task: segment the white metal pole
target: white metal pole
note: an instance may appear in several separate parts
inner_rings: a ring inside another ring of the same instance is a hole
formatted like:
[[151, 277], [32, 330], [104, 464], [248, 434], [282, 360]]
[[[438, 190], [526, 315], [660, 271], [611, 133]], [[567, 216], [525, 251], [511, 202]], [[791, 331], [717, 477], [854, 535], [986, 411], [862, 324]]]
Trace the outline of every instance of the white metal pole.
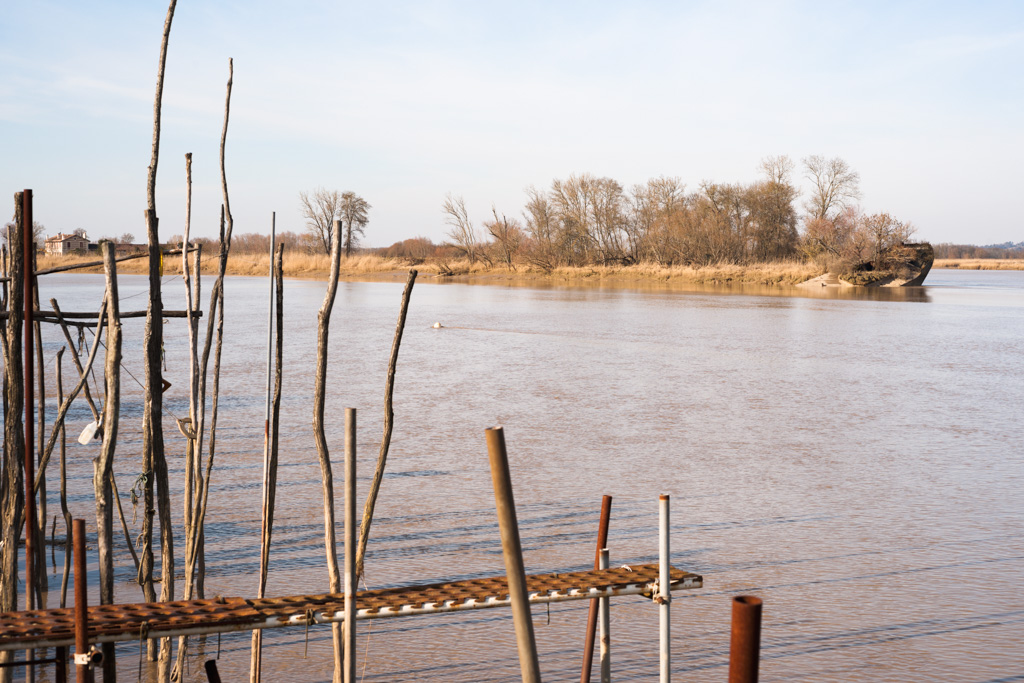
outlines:
[[[600, 677], [601, 683], [610, 683], [611, 679], [610, 644], [610, 598], [606, 596], [599, 599], [599, 622], [600, 644]], [[609, 569], [609, 549], [604, 547], [601, 551], [599, 569]]]
[[345, 521], [344, 583], [345, 603], [344, 642], [344, 683], [356, 683], [356, 639], [355, 635], [356, 613], [356, 575], [355, 571], [356, 541], [356, 409], [347, 407], [345, 414], [345, 497], [344, 501]]
[[671, 680], [670, 667], [671, 662], [670, 647], [670, 605], [671, 599], [670, 580], [669, 504], [670, 500], [669, 495], [661, 495], [659, 499], [659, 583], [660, 593], [659, 597], [660, 629], [660, 683], [667, 683]]

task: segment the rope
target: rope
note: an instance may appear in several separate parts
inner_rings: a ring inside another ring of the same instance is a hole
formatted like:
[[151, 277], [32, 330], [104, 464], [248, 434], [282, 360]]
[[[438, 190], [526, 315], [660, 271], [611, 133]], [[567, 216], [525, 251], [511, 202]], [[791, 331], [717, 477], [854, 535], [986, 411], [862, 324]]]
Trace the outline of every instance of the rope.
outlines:
[[313, 621], [314, 617], [314, 609], [307, 609], [305, 615], [305, 640], [304, 653], [303, 658], [305, 659], [308, 653], [308, 644], [309, 624]]
[[133, 527], [136, 523], [137, 515], [137, 506], [139, 501], [139, 497], [143, 494], [145, 486], [148, 482], [148, 472], [143, 472], [137, 477], [130, 490], [130, 498], [133, 508]]
[[141, 683], [142, 678], [143, 658], [143, 648], [149, 632], [149, 620], [141, 622], [140, 626], [139, 647], [138, 674], [138, 682]]

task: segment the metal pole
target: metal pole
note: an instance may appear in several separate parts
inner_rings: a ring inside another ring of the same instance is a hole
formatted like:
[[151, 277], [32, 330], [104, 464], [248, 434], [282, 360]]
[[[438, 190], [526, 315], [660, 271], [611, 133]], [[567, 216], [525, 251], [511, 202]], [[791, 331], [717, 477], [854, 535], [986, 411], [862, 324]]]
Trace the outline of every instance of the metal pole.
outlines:
[[89, 652], [88, 633], [87, 594], [86, 543], [85, 522], [81, 519], [73, 519], [74, 584], [75, 604], [75, 633], [76, 679], [77, 683], [92, 683], [92, 673], [87, 663], [82, 663], [83, 658], [79, 656]]
[[759, 675], [759, 654], [762, 610], [762, 600], [754, 596], [738, 596], [733, 599], [730, 657], [729, 683], [757, 683]]
[[[606, 596], [599, 599], [600, 625], [600, 659], [601, 683], [611, 683], [610, 638], [610, 598]], [[609, 552], [606, 547], [600, 550], [599, 569], [609, 569]]]
[[540, 683], [540, 672], [528, 595], [526, 590], [525, 573], [505, 442], [502, 426], [486, 430], [486, 435], [499, 524], [520, 662], [523, 683]]
[[[599, 599], [595, 598], [590, 601], [581, 676], [581, 683], [590, 683], [595, 636], [597, 629]], [[599, 532], [595, 555], [595, 569], [600, 569], [600, 559], [602, 550], [607, 546], [607, 540], [612, 497], [604, 494], [602, 501], [602, 506], [599, 525]]]
[[356, 408], [347, 408], [345, 414], [345, 497], [344, 501], [345, 517], [344, 591], [345, 595], [344, 650], [344, 683], [356, 683], [356, 639], [355, 635], [356, 615], [356, 584], [355, 562], [357, 550], [356, 537]]
[[[26, 609], [33, 610], [36, 606], [35, 536], [36, 520], [34, 483], [35, 479], [34, 416], [34, 333], [33, 320], [34, 298], [33, 294], [34, 276], [33, 205], [31, 189], [24, 189], [22, 196], [22, 246], [24, 289], [24, 369], [23, 382], [24, 404], [24, 463], [25, 497], [24, 509], [25, 523], [25, 569]], [[35, 669], [33, 664], [28, 664], [26, 679], [30, 683], [35, 680]], [[30, 650], [25, 654], [29, 660], [34, 659], [34, 650]]]
[[207, 660], [204, 665], [209, 683], [221, 683], [221, 679], [216, 664], [216, 660]]
[[25, 189], [22, 194], [22, 246], [24, 289], [24, 319], [23, 323], [24, 339], [24, 380], [23, 384], [24, 406], [24, 433], [25, 445], [24, 458], [25, 492], [26, 556], [25, 562], [26, 580], [26, 609], [35, 609], [35, 535], [34, 454], [34, 367], [33, 296], [34, 274], [33, 252], [34, 246], [32, 225], [33, 219], [32, 189]]
[[271, 407], [271, 392], [273, 345], [274, 280], [274, 258], [276, 223], [276, 212], [272, 212], [272, 228], [270, 242], [268, 320], [267, 357], [266, 399], [265, 412], [265, 439], [263, 493], [264, 521], [266, 517], [266, 510], [268, 502], [269, 439], [269, 427]]
[[670, 643], [670, 604], [671, 600], [670, 577], [669, 507], [670, 499], [669, 495], [660, 495], [659, 500], [659, 583], [660, 593], [657, 599], [659, 603], [660, 629], [660, 683], [668, 683], [671, 679], [670, 666], [671, 662]]

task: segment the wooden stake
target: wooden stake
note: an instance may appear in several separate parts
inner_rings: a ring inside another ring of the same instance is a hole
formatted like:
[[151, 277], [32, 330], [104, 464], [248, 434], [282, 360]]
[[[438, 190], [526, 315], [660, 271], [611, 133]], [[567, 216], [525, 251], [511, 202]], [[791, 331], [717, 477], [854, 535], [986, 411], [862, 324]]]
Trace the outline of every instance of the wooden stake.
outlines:
[[[114, 604], [112, 487], [110, 481], [117, 436], [120, 404], [121, 324], [117, 314], [119, 309], [114, 244], [108, 241], [100, 243], [105, 262], [107, 313], [107, 336], [105, 366], [105, 398], [104, 402], [103, 439], [99, 456], [94, 462], [94, 487], [96, 502], [101, 604]], [[104, 666], [104, 683], [116, 683], [115, 647], [112, 643], [103, 644]]]
[[[337, 558], [333, 481], [332, 471], [324, 424], [329, 328], [330, 318], [337, 290], [340, 265], [340, 221], [335, 221], [331, 245], [331, 264], [327, 290], [324, 301], [318, 315], [318, 338], [314, 396], [313, 430], [322, 472], [325, 534], [325, 547], [331, 592], [339, 594], [342, 590], [342, 580]], [[343, 653], [340, 624], [334, 623], [332, 627], [332, 638], [334, 650], [334, 683], [342, 683]]]
[[393, 429], [393, 396], [399, 350], [406, 320], [409, 303], [417, 275], [417, 270], [411, 270], [403, 293], [400, 311], [391, 352], [385, 391], [384, 431], [375, 472], [370, 491], [365, 502], [359, 537], [359, 546], [356, 558], [356, 582], [363, 575], [365, 554], [375, 506], [383, 478]]

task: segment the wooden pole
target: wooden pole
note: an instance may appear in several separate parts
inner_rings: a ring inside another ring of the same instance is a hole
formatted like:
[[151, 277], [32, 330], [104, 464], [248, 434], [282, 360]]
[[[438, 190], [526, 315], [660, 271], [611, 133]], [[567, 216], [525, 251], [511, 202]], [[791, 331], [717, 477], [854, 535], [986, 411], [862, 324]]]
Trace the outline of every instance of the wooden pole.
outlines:
[[[174, 571], [173, 522], [171, 517], [169, 479], [165, 457], [162, 427], [162, 374], [161, 363], [163, 339], [162, 312], [163, 308], [160, 287], [160, 267], [162, 260], [159, 243], [156, 186], [159, 157], [163, 90], [168, 47], [176, 0], [170, 0], [163, 27], [153, 106], [153, 131], [150, 163], [147, 169], [147, 206], [145, 214], [149, 263], [149, 297], [144, 341], [146, 356], [146, 384], [143, 421], [143, 473], [147, 475], [144, 487], [143, 554], [141, 569], [144, 596], [147, 601], [154, 601], [152, 536], [154, 507], [158, 510], [161, 533], [161, 551], [162, 573], [160, 599], [171, 602], [174, 598]], [[160, 642], [160, 677], [169, 676], [171, 640], [166, 638]], [[148, 650], [151, 661], [155, 653], [152, 645]], [[154, 479], [157, 497], [154, 502]]]
[[[25, 486], [24, 479], [23, 372], [22, 321], [24, 295], [22, 230], [18, 229], [21, 225], [23, 207], [22, 192], [14, 195], [15, 226], [6, 231], [10, 242], [8, 306], [3, 348], [5, 377], [4, 447], [5, 457], [0, 489], [3, 495], [2, 506], [2, 528], [0, 534], [5, 539], [20, 538], [24, 524]], [[18, 609], [19, 584], [19, 546], [15, 543], [4, 543], [0, 548], [0, 611], [14, 611]], [[0, 668], [0, 681], [6, 683], [12, 680], [10, 668]], [[13, 662], [13, 652], [0, 652], [0, 662]]]
[[[331, 593], [342, 592], [342, 579], [337, 559], [333, 482], [333, 477], [324, 423], [324, 416], [326, 393], [329, 324], [337, 289], [340, 267], [340, 221], [335, 221], [331, 247], [331, 264], [327, 290], [318, 317], [317, 359], [315, 375], [313, 429], [322, 474], [325, 536], [325, 548]], [[333, 683], [343, 683], [343, 646], [340, 624], [334, 623], [332, 627], [332, 639], [334, 651]]]
[[375, 506], [383, 479], [393, 430], [394, 413], [393, 408], [393, 397], [399, 350], [402, 338], [412, 291], [417, 275], [417, 270], [410, 270], [407, 282], [404, 290], [390, 358], [385, 391], [384, 431], [373, 480], [364, 507], [359, 536], [359, 545], [356, 557], [356, 583], [363, 574], [366, 549]]
[[[115, 604], [113, 562], [113, 511], [111, 477], [118, 427], [120, 402], [121, 324], [118, 318], [118, 293], [114, 243], [107, 241], [101, 244], [105, 262], [107, 293], [107, 336], [105, 366], [105, 386], [103, 438], [99, 457], [94, 462], [94, 488], [96, 500], [98, 546], [100, 577], [100, 603], [106, 605]], [[104, 643], [103, 647], [104, 665], [104, 683], [116, 683], [115, 647], [113, 643]]]
[[[275, 287], [275, 267], [274, 258], [276, 227], [276, 212], [272, 212], [272, 227], [270, 241], [268, 316], [267, 343], [267, 366], [264, 445], [262, 499], [260, 572], [258, 579], [257, 598], [265, 598], [265, 589], [269, 568], [269, 547], [271, 538], [270, 505], [270, 460], [271, 456], [270, 433], [270, 424], [272, 404], [273, 350]], [[258, 683], [261, 679], [262, 629], [255, 629], [252, 634], [250, 673], [250, 683]]]
[[504, 435], [502, 426], [486, 430], [486, 436], [498, 518], [511, 602], [523, 683], [539, 683], [541, 679], [531, 614], [525, 579], [525, 572]]
[[[65, 608], [71, 564], [72, 548], [72, 518], [68, 507], [67, 498], [66, 453], [66, 438], [64, 425], [60, 424], [60, 502], [61, 510], [65, 523], [65, 558], [62, 576], [59, 607]], [[63, 348], [58, 351], [56, 362], [56, 385], [59, 404], [63, 403], [62, 365]]]
[[[4, 539], [19, 539], [25, 524], [25, 427], [23, 423], [24, 391], [22, 332], [24, 305], [25, 283], [22, 272], [24, 266], [22, 216], [24, 205], [21, 192], [14, 195], [14, 221], [6, 231], [10, 246], [8, 270], [10, 280], [7, 298], [7, 320], [4, 332], [3, 352], [4, 356], [4, 470], [0, 480], [0, 491], [3, 495], [2, 507], [3, 525], [0, 534]], [[0, 551], [0, 611], [15, 611], [18, 607], [18, 543], [4, 543]], [[0, 663], [8, 663], [14, 659], [14, 652], [0, 652]], [[10, 668], [1, 668], [0, 681], [12, 681]]]

